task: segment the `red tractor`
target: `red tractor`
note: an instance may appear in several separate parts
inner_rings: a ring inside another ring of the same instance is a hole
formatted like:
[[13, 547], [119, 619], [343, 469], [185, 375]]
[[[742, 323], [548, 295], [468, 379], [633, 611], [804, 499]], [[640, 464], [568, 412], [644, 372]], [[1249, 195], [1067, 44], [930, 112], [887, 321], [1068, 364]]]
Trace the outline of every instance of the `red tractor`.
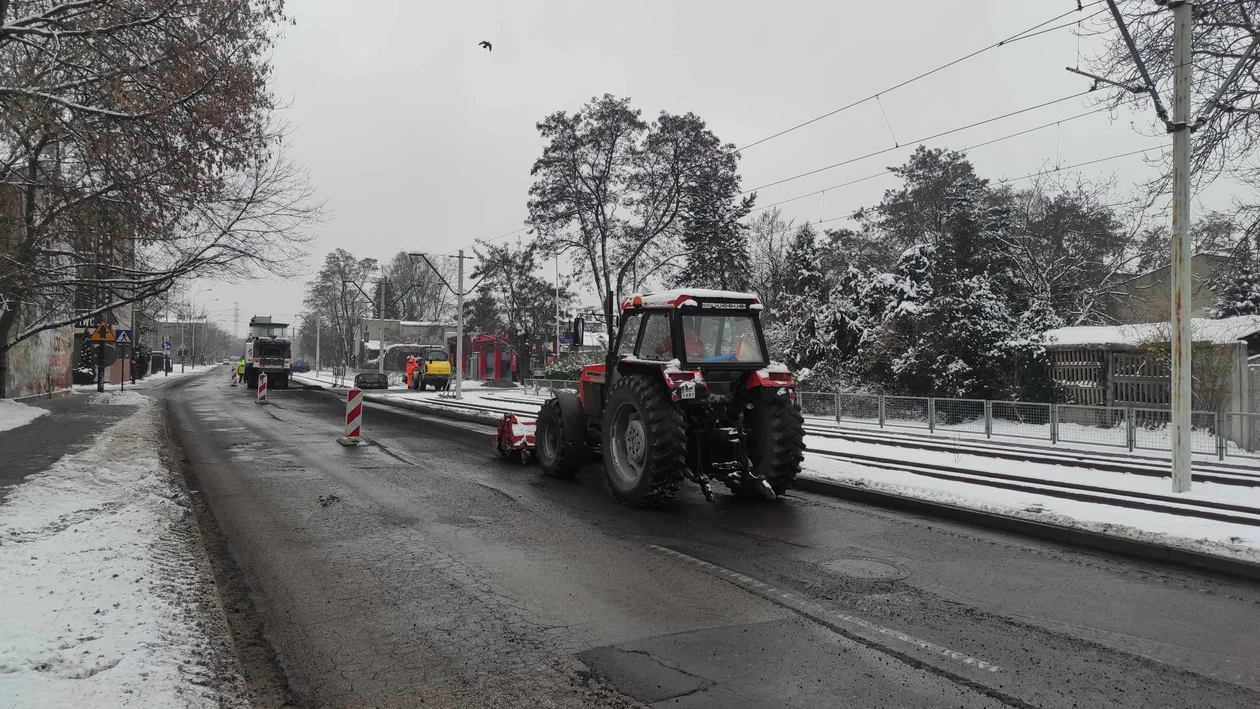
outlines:
[[737, 495], [774, 499], [792, 486], [804, 459], [803, 420], [796, 403], [795, 383], [789, 370], [769, 362], [759, 317], [764, 306], [751, 294], [693, 289], [634, 296], [623, 301], [617, 337], [604, 364], [588, 365], [582, 370], [578, 393], [561, 392], [544, 404], [537, 421], [537, 458], [547, 475], [569, 477], [601, 452], [608, 484], [617, 500], [634, 507], [655, 505], [672, 498], [685, 478], [698, 483], [708, 501], [714, 501], [711, 481], [720, 481]]

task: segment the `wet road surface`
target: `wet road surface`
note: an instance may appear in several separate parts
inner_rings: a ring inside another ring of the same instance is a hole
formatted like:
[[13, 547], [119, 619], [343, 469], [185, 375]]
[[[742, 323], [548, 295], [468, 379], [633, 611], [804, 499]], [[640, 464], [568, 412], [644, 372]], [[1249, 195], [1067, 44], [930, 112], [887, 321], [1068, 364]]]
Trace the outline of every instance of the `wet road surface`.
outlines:
[[349, 449], [338, 446], [345, 404], [317, 391], [272, 391], [273, 406], [256, 406], [251, 393], [203, 378], [170, 388], [167, 401], [196, 481], [250, 587], [297, 704], [313, 707], [857, 707], [1260, 707], [1260, 586], [801, 493], [772, 504], [721, 497], [712, 505], [691, 489], [662, 511], [622, 508], [607, 495], [599, 468], [587, 469], [576, 482], [555, 480], [493, 456], [486, 428], [368, 405], [364, 430], [374, 445]]

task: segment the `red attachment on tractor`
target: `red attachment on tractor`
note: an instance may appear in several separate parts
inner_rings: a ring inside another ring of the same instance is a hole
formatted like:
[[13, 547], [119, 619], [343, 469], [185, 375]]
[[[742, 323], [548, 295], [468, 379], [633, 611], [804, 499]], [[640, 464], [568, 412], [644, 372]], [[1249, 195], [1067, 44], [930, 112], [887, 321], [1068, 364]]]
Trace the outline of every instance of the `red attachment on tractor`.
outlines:
[[536, 445], [535, 431], [536, 425], [536, 419], [523, 418], [511, 413], [505, 413], [501, 419], [497, 429], [492, 438], [492, 446], [505, 458], [518, 457], [522, 463], [529, 463], [533, 458]]

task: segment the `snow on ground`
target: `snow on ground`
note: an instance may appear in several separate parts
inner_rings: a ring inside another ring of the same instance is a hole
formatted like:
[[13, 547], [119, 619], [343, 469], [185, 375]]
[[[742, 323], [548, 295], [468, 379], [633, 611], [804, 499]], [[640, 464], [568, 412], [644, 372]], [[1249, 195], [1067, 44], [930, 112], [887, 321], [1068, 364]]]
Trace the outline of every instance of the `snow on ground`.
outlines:
[[93, 405], [143, 405], [148, 399], [144, 396], [132, 390], [128, 389], [123, 391], [109, 391], [92, 394], [88, 400], [88, 404]]
[[[1060, 526], [1082, 529], [1136, 540], [1237, 558], [1260, 563], [1260, 528], [1103, 504], [1082, 502], [1016, 491], [992, 488], [916, 475], [912, 473], [873, 468], [853, 463], [807, 455], [803, 475], [864, 487], [879, 491], [1022, 518]], [[1236, 495], [1242, 488], [1195, 482], [1194, 496], [1219, 498]]]
[[[811, 476], [908, 496], [1150, 542], [1260, 562], [1260, 528], [1095, 503], [1085, 503], [1049, 496], [939, 479], [807, 454], [803, 476]], [[1071, 483], [1092, 485], [1118, 491], [1165, 495], [1171, 498], [1215, 501], [1254, 507], [1260, 514], [1260, 488], [1195, 483], [1190, 493], [1172, 495], [1169, 479], [1067, 466], [1017, 462], [982, 456], [856, 442], [806, 435], [809, 449], [869, 455], [888, 461], [933, 463], [970, 470], [1019, 475], [1048, 483]], [[464, 400], [456, 402], [432, 392], [389, 391], [370, 398], [430, 408], [466, 411], [468, 406], [533, 410], [545, 399], [524, 388], [484, 388], [480, 382], [466, 382]], [[809, 425], [817, 425], [818, 420], [807, 419]]]
[[26, 425], [37, 418], [48, 413], [45, 409], [28, 405], [9, 399], [0, 399], [0, 432]]
[[66, 457], [14, 488], [0, 509], [0, 693], [0, 704], [18, 707], [198, 707], [245, 706], [239, 678], [220, 671], [206, 625], [216, 623], [217, 606], [208, 612], [202, 604], [206, 580], [198, 534], [183, 490], [159, 459], [157, 441], [161, 440], [159, 408], [149, 403], [101, 434], [87, 450]]

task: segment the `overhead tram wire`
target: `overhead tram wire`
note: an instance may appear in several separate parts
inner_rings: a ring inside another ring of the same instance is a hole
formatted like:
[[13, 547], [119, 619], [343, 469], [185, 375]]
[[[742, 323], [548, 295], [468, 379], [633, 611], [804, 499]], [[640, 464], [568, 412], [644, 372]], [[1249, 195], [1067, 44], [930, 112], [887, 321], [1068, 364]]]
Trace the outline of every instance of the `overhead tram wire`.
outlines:
[[1104, 0], [1096, 1], [1068, 11], [1000, 41], [977, 50], [889, 87], [828, 112], [773, 134], [737, 148], [736, 152], [741, 152], [871, 101], [876, 100], [882, 95], [899, 89], [984, 53], [1019, 41], [1076, 25], [1082, 19], [1088, 19], [1106, 11], [1105, 7], [1086, 18], [1079, 18], [1072, 22], [1045, 29], [1045, 26], [1090, 7], [1103, 4]]
[[[997, 185], [1005, 185], [1036, 178], [1037, 177], [1087, 166], [1131, 156], [1148, 153], [1154, 150], [1158, 150], [1162, 148], [1157, 146], [1118, 154], [1079, 163], [1031, 173], [1019, 177], [993, 180]], [[849, 214], [809, 222], [812, 226], [849, 218], [853, 215]], [[1135, 200], [1101, 206], [1105, 207], [1120, 206], [1131, 204]]]
[[[963, 152], [987, 146], [1017, 137], [1092, 115], [1108, 111], [1108, 107], [1103, 107], [1013, 133], [966, 147]], [[876, 173], [811, 192], [784, 199], [771, 204], [753, 208], [750, 213], [754, 213], [840, 188], [867, 181], [883, 176], [891, 174], [887, 169]], [[910, 147], [915, 144], [908, 143], [896, 146], [903, 149]]]
[[[1105, 11], [1105, 8], [1086, 17], [1052, 27], [1045, 27], [1071, 15], [1104, 3], [1106, 0], [1096, 0], [1067, 11], [993, 44], [986, 46], [863, 98], [826, 113], [737, 148], [737, 153], [757, 146], [875, 99], [882, 95], [899, 89], [984, 53], [1013, 43], [1076, 25], [1083, 19], [1089, 19]], [[484, 241], [497, 241], [525, 230], [526, 227]], [[454, 254], [456, 250], [443, 255]]]
[[[1001, 120], [1090, 94], [1090, 89], [1039, 104], [927, 136], [908, 141], [904, 145], [916, 144], [921, 143]], [[788, 177], [743, 191], [739, 194], [744, 195], [846, 165], [897, 150], [904, 146], [893, 146], [849, 159], [830, 165]]]

